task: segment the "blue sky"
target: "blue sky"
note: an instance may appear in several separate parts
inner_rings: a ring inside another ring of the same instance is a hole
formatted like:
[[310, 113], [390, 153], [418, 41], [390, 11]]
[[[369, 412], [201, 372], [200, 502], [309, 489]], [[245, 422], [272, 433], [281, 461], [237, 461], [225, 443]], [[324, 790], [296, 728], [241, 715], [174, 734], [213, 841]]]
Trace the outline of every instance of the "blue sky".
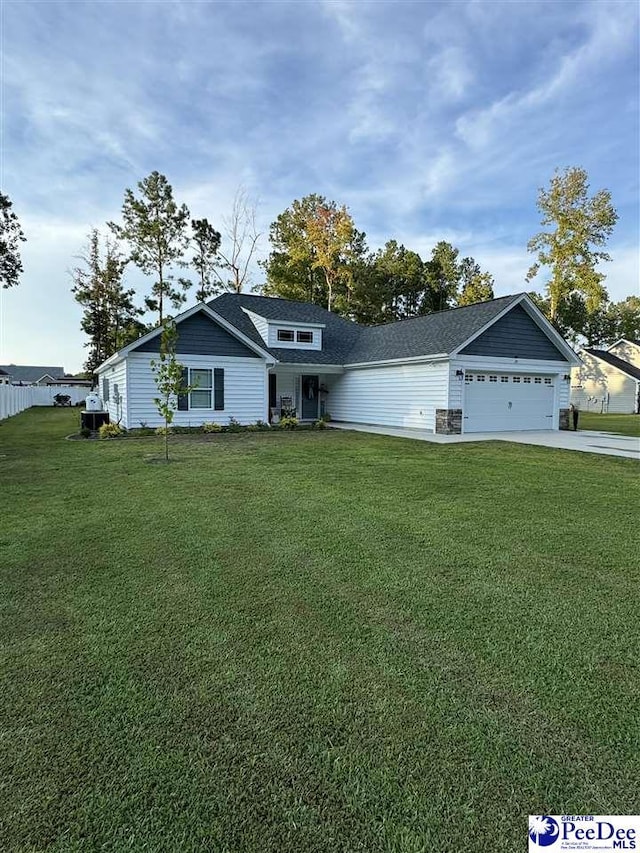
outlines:
[[[447, 239], [495, 275], [497, 296], [528, 289], [523, 278], [531, 261], [525, 243], [538, 229], [537, 190], [548, 183], [556, 167], [579, 165], [588, 171], [593, 191], [607, 186], [621, 217], [609, 246], [614, 261], [606, 267], [608, 287], [613, 300], [638, 292], [639, 174], [638, 3], [633, 2], [361, 2], [119, 2], [4, 2], [2, 6], [2, 190], [10, 195], [28, 238], [23, 251], [25, 271], [20, 288], [1, 292], [0, 362], [56, 364], [78, 371], [85, 358], [79, 308], [71, 297], [69, 272], [90, 228], [118, 218], [124, 191], [155, 169], [167, 175], [178, 200], [219, 226], [241, 184], [258, 200], [262, 255], [268, 254], [268, 224], [295, 199], [316, 191], [347, 206], [373, 249], [393, 237], [426, 257], [437, 240]], [[143, 292], [147, 282], [134, 275], [129, 281]]]

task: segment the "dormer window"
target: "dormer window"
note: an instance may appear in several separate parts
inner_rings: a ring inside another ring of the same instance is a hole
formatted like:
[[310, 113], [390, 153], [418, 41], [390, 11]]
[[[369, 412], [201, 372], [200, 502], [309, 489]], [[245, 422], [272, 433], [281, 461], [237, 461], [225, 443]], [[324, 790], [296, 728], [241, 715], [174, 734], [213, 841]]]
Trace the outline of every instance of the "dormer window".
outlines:
[[310, 328], [295, 328], [292, 323], [290, 328], [284, 327], [273, 326], [270, 334], [271, 338], [270, 345], [296, 348], [302, 348], [321, 349], [321, 327], [319, 326], [314, 329]]

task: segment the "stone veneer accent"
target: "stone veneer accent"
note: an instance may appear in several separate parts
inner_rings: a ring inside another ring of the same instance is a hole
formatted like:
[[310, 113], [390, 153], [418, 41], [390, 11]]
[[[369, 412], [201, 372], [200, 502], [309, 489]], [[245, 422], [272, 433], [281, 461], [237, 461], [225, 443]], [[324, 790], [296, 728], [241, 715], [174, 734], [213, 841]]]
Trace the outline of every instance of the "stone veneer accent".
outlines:
[[460, 434], [462, 430], [462, 409], [436, 409], [435, 416], [435, 434]]
[[561, 408], [559, 411], [559, 430], [570, 430], [570, 410], [567, 408]]

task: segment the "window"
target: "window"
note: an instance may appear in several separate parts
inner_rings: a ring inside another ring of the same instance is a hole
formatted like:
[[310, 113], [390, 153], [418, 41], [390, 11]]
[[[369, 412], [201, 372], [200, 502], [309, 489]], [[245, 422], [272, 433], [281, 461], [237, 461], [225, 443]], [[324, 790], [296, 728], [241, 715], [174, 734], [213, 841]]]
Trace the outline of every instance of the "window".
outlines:
[[467, 373], [465, 375], [465, 381], [468, 383], [473, 381], [473, 374]]
[[520, 383], [521, 379], [521, 377], [519, 376], [513, 376], [513, 380], [512, 378], [513, 383]]
[[298, 343], [313, 343], [313, 332], [309, 331], [296, 331], [296, 339]]
[[209, 369], [184, 368], [182, 376], [183, 387], [191, 386], [190, 393], [178, 394], [178, 411], [187, 411], [191, 409], [214, 409], [218, 411], [224, 410], [224, 370], [217, 368], [213, 370]]
[[281, 342], [294, 342], [294, 334], [293, 330], [279, 329], [277, 331], [277, 340]]
[[544, 382], [545, 385], [552, 385], [552, 379], [549, 377], [545, 377]]
[[534, 380], [534, 384], [541, 384], [542, 380], [541, 381], [541, 377], [535, 377]]
[[485, 380], [485, 376], [483, 375], [477, 375], [476, 377], [476, 381], [480, 382], [484, 382]]
[[211, 409], [212, 371], [208, 369], [190, 369], [190, 384], [192, 388], [190, 395], [190, 408]]
[[497, 376], [495, 375], [490, 375], [489, 377], [489, 381], [495, 383], [497, 382]]
[[103, 378], [102, 395], [104, 402], [108, 402], [110, 398], [109, 391], [109, 378]]
[[531, 377], [527, 376], [526, 375], [523, 379], [523, 383], [528, 384], [532, 383], [531, 382]]
[[508, 383], [509, 381], [509, 377], [504, 375], [502, 375], [500, 379], [501, 383]]

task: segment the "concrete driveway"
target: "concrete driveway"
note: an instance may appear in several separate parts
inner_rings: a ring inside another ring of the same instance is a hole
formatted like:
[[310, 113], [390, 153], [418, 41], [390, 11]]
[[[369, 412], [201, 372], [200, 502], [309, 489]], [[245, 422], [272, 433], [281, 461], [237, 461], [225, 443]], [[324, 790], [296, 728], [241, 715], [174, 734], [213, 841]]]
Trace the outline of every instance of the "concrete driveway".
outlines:
[[491, 441], [504, 441], [592, 453], [626, 457], [640, 461], [640, 438], [594, 431], [525, 431], [473, 433], [466, 435], [437, 435], [427, 431], [416, 429], [347, 423], [330, 422], [332, 428], [351, 430], [383, 435], [407, 438], [441, 444], [451, 444], [464, 442]]

